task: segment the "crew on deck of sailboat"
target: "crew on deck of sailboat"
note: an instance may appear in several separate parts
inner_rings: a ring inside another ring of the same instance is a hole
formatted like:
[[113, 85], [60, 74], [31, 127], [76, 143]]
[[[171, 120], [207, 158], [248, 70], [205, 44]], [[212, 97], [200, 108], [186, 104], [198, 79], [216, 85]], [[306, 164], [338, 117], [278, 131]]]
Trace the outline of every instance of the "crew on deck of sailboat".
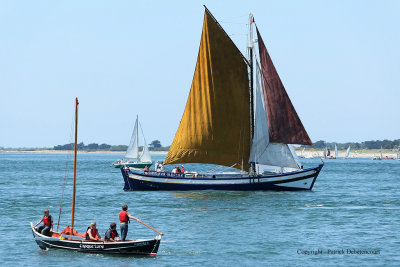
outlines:
[[[72, 198], [71, 224], [62, 231], [53, 231], [53, 219], [49, 214], [49, 210], [44, 210], [44, 215], [40, 222], [35, 225], [31, 222], [31, 230], [36, 242], [41, 249], [62, 249], [87, 253], [114, 254], [143, 255], [156, 256], [161, 240], [162, 233], [138, 219], [126, 213], [126, 218], [120, 215], [122, 241], [120, 242], [116, 239], [117, 233], [113, 223], [110, 224], [111, 238], [108, 238], [106, 231], [105, 240], [102, 240], [96, 226], [96, 222], [92, 222], [86, 230], [86, 234], [80, 234], [74, 229], [75, 209], [76, 182], [77, 160], [77, 137], [78, 115], [78, 100], [76, 97], [75, 104], [75, 131], [74, 154], [74, 166]], [[152, 239], [130, 240], [125, 240], [128, 226], [126, 224], [130, 217], [135, 220], [156, 232], [158, 235]], [[59, 226], [61, 215], [61, 209], [62, 205], [60, 205], [60, 210], [58, 224]], [[37, 228], [35, 227], [43, 221], [43, 226]]]
[[[249, 29], [246, 59], [207, 8], [205, 8], [203, 27], [199, 51], [193, 79], [185, 110], [173, 142], [165, 159], [165, 164], [189, 163], [206, 163], [227, 166], [239, 170], [235, 172], [209, 173], [197, 173], [145, 172], [120, 168], [125, 182], [124, 190], [202, 190], [206, 189], [225, 190], [311, 190], [323, 165], [304, 170], [291, 144], [313, 145], [286, 92], [263, 41], [252, 14], [249, 17]], [[257, 40], [253, 40], [253, 26], [257, 33]], [[253, 47], [258, 43], [258, 55]]]

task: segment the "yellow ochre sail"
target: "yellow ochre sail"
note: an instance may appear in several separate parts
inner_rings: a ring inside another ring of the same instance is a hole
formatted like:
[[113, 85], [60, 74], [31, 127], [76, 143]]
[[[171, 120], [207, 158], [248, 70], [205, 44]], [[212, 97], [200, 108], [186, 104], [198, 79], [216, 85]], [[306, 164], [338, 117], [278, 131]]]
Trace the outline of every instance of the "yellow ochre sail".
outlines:
[[247, 65], [241, 53], [229, 37], [216, 21], [207, 9], [204, 18], [201, 40], [195, 71], [186, 107], [176, 134], [165, 161], [165, 164], [180, 163], [206, 163], [230, 166], [240, 169], [248, 170], [248, 164], [250, 145], [250, 117], [249, 82]]

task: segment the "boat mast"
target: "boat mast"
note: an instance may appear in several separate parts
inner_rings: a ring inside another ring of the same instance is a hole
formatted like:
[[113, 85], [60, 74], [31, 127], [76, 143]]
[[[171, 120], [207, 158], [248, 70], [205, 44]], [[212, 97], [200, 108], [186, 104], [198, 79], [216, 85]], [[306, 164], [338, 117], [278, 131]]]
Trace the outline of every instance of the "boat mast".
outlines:
[[[252, 23], [254, 22], [254, 18], [252, 13], [249, 13], [249, 22], [248, 41], [247, 50], [248, 60], [250, 71], [249, 84], [250, 82], [250, 132], [251, 144], [254, 136], [254, 122], [255, 124], [254, 115], [254, 100], [253, 79], [253, 49], [254, 45], [253, 38]], [[255, 163], [251, 163], [251, 172], [255, 172]]]
[[78, 115], [78, 107], [79, 101], [78, 103], [78, 98], [76, 98], [75, 107], [75, 134], [74, 153], [74, 165], [73, 184], [73, 188], [72, 207], [71, 226], [71, 230], [73, 230], [74, 226], [74, 221], [75, 205], [76, 185], [76, 173], [77, 153], [77, 135]]
[[136, 136], [137, 150], [137, 154], [138, 156], [137, 161], [139, 161], [139, 135], [138, 135], [139, 133], [138, 128], [139, 130], [139, 125], [138, 116], [137, 114], [136, 125], [137, 123], [136, 132]]

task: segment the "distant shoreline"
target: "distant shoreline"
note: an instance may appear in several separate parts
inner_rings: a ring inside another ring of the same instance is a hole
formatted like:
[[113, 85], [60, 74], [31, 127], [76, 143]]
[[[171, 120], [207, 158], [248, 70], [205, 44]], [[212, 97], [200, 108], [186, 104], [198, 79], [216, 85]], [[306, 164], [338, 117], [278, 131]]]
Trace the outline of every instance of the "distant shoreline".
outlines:
[[[37, 154], [41, 153], [46, 154], [57, 154], [74, 153], [70, 150], [48, 150], [44, 149], [36, 150], [27, 150], [1, 149], [0, 153], [14, 153]], [[350, 158], [369, 158], [380, 157], [380, 149], [363, 149], [361, 150], [352, 150], [350, 154]], [[323, 150], [319, 149], [306, 149], [302, 154], [302, 148], [294, 148], [298, 156], [302, 156], [305, 158], [314, 158], [323, 157]], [[124, 154], [125, 151], [87, 151], [83, 150], [77, 152], [80, 154]], [[396, 158], [397, 153], [390, 149], [383, 149], [382, 152], [383, 157]], [[156, 155], [166, 155], [169, 151], [150, 151], [151, 154]], [[338, 150], [338, 158], [344, 158], [346, 151], [344, 150]], [[331, 156], [334, 156], [334, 151], [331, 150]]]
[[[73, 151], [69, 150], [11, 150], [3, 149], [5, 150], [0, 150], [0, 153], [16, 153], [37, 154], [41, 153], [54, 154], [58, 154], [73, 153]], [[124, 151], [99, 151], [101, 150], [95, 151], [83, 151], [85, 150], [80, 151], [78, 150], [79, 155], [80, 154], [123, 154], [126, 152]], [[159, 155], [167, 154], [169, 152], [167, 151], [150, 151], [150, 154]]]
[[[351, 150], [349, 158], [369, 158], [380, 157], [380, 153], [381, 153], [380, 149], [357, 149], [359, 150], [353, 149], [355, 150]], [[323, 155], [324, 151], [320, 149], [306, 149], [302, 155], [304, 158], [323, 157]], [[383, 149], [382, 152], [383, 157], [396, 158], [397, 154], [397, 152], [395, 152], [390, 149]], [[338, 150], [338, 158], [344, 158], [346, 153], [346, 150]], [[302, 148], [296, 148], [295, 150], [298, 156], [301, 156], [302, 152]], [[332, 149], [330, 152], [330, 156], [334, 156], [334, 152]]]

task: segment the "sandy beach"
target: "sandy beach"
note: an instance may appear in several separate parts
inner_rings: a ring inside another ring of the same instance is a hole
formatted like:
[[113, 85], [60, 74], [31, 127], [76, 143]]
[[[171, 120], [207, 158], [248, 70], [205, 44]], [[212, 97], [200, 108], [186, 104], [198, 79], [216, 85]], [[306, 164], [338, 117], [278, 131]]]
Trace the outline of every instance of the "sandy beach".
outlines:
[[[369, 158], [380, 157], [380, 149], [362, 150], [351, 150], [349, 158]], [[322, 157], [324, 152], [323, 150], [311, 149], [306, 149], [303, 153], [303, 155], [302, 154], [302, 148], [296, 148], [295, 150], [298, 156], [302, 156], [301, 155], [307, 158]], [[382, 150], [382, 153], [384, 159], [386, 157], [391, 158], [396, 158], [397, 152], [398, 151], [393, 151], [389, 149], [384, 149], [386, 150]], [[346, 150], [339, 150], [338, 153], [338, 157], [340, 158], [344, 158], [345, 156]], [[331, 155], [334, 155], [334, 151], [331, 150]]]

